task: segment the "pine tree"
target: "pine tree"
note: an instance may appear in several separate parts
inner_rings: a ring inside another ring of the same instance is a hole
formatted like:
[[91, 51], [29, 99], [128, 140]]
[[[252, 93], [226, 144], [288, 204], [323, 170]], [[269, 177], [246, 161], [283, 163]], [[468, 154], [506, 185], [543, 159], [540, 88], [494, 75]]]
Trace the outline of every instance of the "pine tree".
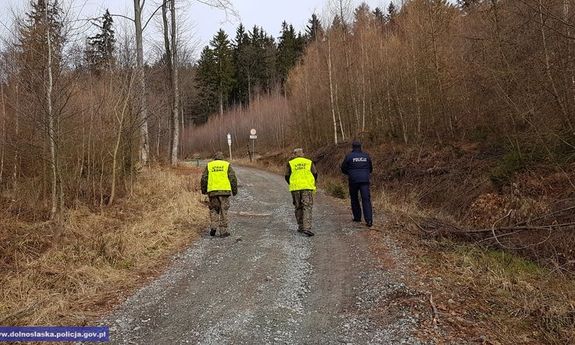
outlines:
[[234, 74], [235, 84], [232, 93], [232, 101], [237, 104], [237, 103], [246, 105], [250, 102], [252, 81], [251, 78], [251, 66], [252, 62], [250, 58], [252, 48], [250, 38], [246, 31], [244, 25], [240, 24], [237, 29], [233, 49], [234, 64], [235, 76]]
[[279, 39], [277, 65], [281, 84], [284, 84], [289, 72], [295, 65], [300, 55], [300, 43], [293, 26], [284, 21], [282, 25], [281, 35]]
[[384, 12], [378, 7], [377, 6], [373, 12], [373, 13], [375, 17], [376, 21], [379, 25], [383, 25], [384, 24], [386, 19], [385, 16]]
[[[52, 62], [54, 71], [59, 71], [62, 59], [62, 49], [64, 42], [64, 38], [62, 32], [62, 11], [57, 1], [47, 4], [45, 0], [39, 0], [31, 5], [31, 11], [26, 14], [27, 18], [26, 23], [20, 31], [19, 46], [20, 44], [21, 57], [24, 73], [29, 73], [38, 75], [42, 75], [45, 68], [48, 54], [46, 42], [47, 40], [46, 32], [50, 32], [50, 38], [52, 46]], [[26, 78], [25, 82], [34, 83], [34, 78]], [[33, 85], [28, 85], [33, 89]]]
[[103, 16], [94, 24], [100, 31], [96, 36], [88, 37], [88, 46], [86, 52], [86, 58], [89, 69], [98, 73], [103, 70], [110, 69], [115, 65], [115, 55], [114, 57], [116, 39], [115, 38], [115, 32], [113, 28], [113, 19], [108, 10], [107, 9]]
[[269, 91], [276, 85], [278, 79], [277, 74], [276, 57], [277, 59], [277, 47], [274, 38], [270, 36], [261, 28], [255, 26], [249, 34], [251, 43], [251, 58], [253, 62], [249, 73], [253, 76], [255, 89], [254, 93], [260, 92]]
[[387, 10], [388, 12], [387, 19], [388, 23], [394, 23], [397, 16], [397, 9], [394, 3], [392, 2], [390, 2], [390, 3]]
[[315, 41], [319, 38], [320, 38], [324, 35], [324, 31], [320, 21], [317, 15], [314, 13], [310, 19], [309, 18], [308, 24], [306, 27], [306, 41], [309, 42]]
[[201, 123], [205, 122], [210, 114], [215, 112], [217, 103], [216, 81], [215, 77], [216, 73], [216, 66], [214, 54], [210, 47], [206, 46], [202, 51], [198, 64], [196, 77], [196, 81], [198, 85], [199, 92], [198, 107], [199, 117], [196, 123]]
[[234, 70], [232, 48], [228, 36], [221, 28], [210, 43], [213, 54], [215, 67], [214, 72], [214, 77], [215, 89], [217, 93], [219, 102], [219, 110], [220, 114], [223, 114], [224, 108], [228, 101], [234, 82]]
[[369, 7], [365, 2], [362, 2], [354, 11], [354, 27], [359, 27], [367, 25], [368, 23], [372, 21], [373, 17], [374, 16]]

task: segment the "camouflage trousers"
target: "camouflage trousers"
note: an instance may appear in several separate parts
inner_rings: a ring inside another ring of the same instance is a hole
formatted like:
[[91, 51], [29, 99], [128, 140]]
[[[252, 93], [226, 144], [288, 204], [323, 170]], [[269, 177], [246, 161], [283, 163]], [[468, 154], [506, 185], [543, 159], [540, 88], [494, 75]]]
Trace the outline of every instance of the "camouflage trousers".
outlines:
[[229, 196], [209, 196], [209, 207], [210, 213], [211, 229], [217, 230], [219, 228], [222, 233], [227, 232], [228, 224], [228, 212], [230, 205]]
[[313, 196], [313, 191], [305, 190], [301, 191], [295, 191], [291, 192], [292, 194], [293, 204], [295, 208], [295, 214], [298, 226], [298, 230], [302, 231], [307, 230], [311, 230], [312, 226], [312, 218]]

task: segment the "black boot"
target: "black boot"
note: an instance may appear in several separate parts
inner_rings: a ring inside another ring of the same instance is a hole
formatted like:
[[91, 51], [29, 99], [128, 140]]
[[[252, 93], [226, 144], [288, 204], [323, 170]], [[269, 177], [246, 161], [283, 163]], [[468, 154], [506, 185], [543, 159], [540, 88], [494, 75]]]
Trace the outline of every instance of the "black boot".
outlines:
[[312, 231], [308, 230], [304, 230], [301, 232], [309, 237], [311, 237], [315, 235]]

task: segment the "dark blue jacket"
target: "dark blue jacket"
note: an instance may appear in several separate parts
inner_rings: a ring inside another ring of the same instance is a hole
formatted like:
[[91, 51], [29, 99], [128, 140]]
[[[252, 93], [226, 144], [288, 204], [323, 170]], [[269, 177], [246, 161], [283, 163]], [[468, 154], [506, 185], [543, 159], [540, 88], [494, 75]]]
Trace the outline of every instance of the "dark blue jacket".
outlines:
[[349, 183], [366, 183], [370, 182], [370, 175], [373, 170], [372, 163], [371, 159], [368, 154], [364, 152], [359, 149], [355, 149], [347, 155], [341, 165], [341, 171], [346, 175], [348, 175]]

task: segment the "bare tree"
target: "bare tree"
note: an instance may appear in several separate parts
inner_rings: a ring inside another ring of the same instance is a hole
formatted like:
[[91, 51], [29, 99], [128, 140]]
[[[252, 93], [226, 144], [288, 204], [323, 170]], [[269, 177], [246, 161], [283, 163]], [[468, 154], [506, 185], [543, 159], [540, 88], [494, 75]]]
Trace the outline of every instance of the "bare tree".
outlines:
[[[331, 40], [328, 35], [327, 41], [328, 39], [328, 71], [329, 81], [330, 99], [330, 103], [333, 123], [334, 137], [334, 142], [337, 146], [338, 143], [337, 124], [335, 109], [334, 92], [333, 82], [332, 61]], [[341, 119], [340, 124], [341, 126]]]
[[3, 181], [4, 169], [4, 163], [7, 138], [6, 127], [7, 116], [6, 111], [5, 101], [4, 88], [4, 82], [0, 79], [0, 97], [2, 112], [2, 139], [0, 157], [0, 189]]
[[142, 26], [142, 14], [145, 3], [145, 0], [134, 0], [134, 19], [136, 42], [136, 53], [137, 57], [136, 61], [137, 69], [137, 76], [138, 88], [137, 95], [139, 107], [140, 121], [140, 162], [145, 165], [148, 163], [150, 150], [149, 145], [148, 120], [148, 112], [146, 98], [146, 83], [144, 69], [143, 31], [146, 26]]
[[113, 151], [112, 172], [110, 197], [108, 203], [109, 206], [114, 202], [116, 194], [116, 188], [118, 161], [118, 156], [122, 140], [122, 135], [124, 130], [128, 109], [129, 101], [133, 83], [134, 77], [135, 76], [131, 75], [124, 91], [122, 96], [119, 97], [114, 108], [114, 114], [118, 124], [115, 145]]
[[[178, 49], [175, 0], [164, 0], [162, 6], [162, 15], [164, 27], [164, 39], [171, 94], [171, 135], [171, 155], [170, 160], [172, 165], [176, 166], [178, 162], [179, 136], [179, 128], [180, 124], [179, 117], [180, 112], [179, 109], [180, 100], [179, 89], [178, 66]], [[170, 11], [170, 25], [168, 25], [167, 11], [168, 3]]]
[[46, 33], [47, 55], [46, 68], [48, 77], [46, 87], [46, 112], [48, 128], [47, 129], [50, 152], [50, 158], [49, 162], [52, 174], [51, 217], [53, 219], [58, 216], [63, 207], [63, 191], [61, 179], [61, 174], [59, 169], [58, 154], [59, 154], [56, 129], [57, 125], [53, 109], [53, 100], [52, 96], [53, 88], [53, 63], [52, 36], [50, 31], [49, 18], [49, 4], [47, 3], [45, 7], [45, 21]]

